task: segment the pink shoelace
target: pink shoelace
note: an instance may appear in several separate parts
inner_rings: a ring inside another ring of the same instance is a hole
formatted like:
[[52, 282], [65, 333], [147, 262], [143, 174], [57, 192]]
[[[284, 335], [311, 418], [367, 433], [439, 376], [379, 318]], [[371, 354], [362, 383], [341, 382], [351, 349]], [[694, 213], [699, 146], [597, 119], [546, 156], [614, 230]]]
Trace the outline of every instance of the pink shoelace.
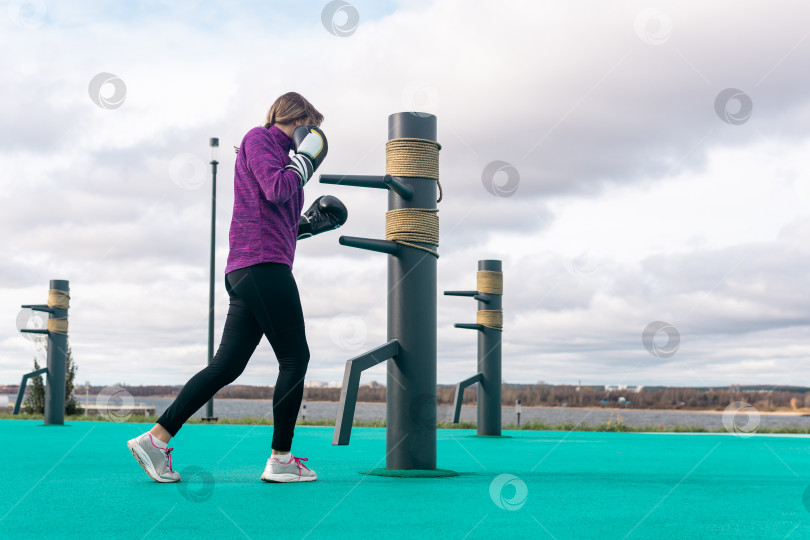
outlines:
[[[301, 467], [306, 468], [306, 469], [312, 471], [307, 466], [300, 462], [309, 460], [307, 459], [309, 458], [300, 458], [293, 455], [292, 459], [296, 464], [298, 468], [298, 473], [300, 478], [301, 472]], [[287, 465], [291, 463], [289, 463], [283, 463], [281, 464]], [[281, 463], [280, 461], [278, 462]]]
[[168, 459], [168, 463], [169, 471], [173, 473], [174, 472], [172, 468], [171, 456], [170, 453], [174, 448], [173, 447], [171, 448], [167, 448], [165, 451], [166, 455]]
[[172, 468], [171, 457], [170, 453], [175, 448], [164, 448], [154, 444], [154, 441], [152, 440], [152, 436], [150, 433], [150, 441], [153, 446], [158, 449], [165, 452], [168, 462], [169, 471], [173, 473], [174, 472]]

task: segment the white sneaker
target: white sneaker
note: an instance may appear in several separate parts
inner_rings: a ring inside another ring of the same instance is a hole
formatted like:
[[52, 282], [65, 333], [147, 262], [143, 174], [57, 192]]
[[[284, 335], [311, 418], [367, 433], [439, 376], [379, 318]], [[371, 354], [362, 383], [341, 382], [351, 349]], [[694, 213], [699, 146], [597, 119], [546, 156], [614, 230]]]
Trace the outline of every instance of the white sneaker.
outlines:
[[283, 463], [276, 457], [272, 457], [268, 459], [265, 470], [260, 479], [268, 482], [296, 482], [313, 481], [317, 479], [316, 473], [300, 462], [309, 460], [306, 458], [300, 458], [287, 454], [281, 458], [287, 460], [292, 456], [292, 458], [289, 463]]
[[132, 454], [147, 474], [156, 481], [161, 482], [179, 482], [181, 478], [178, 472], [173, 471], [172, 466], [170, 453], [173, 449], [166, 446], [158, 446], [154, 441], [161, 442], [148, 431], [140, 436], [127, 441], [127, 445]]

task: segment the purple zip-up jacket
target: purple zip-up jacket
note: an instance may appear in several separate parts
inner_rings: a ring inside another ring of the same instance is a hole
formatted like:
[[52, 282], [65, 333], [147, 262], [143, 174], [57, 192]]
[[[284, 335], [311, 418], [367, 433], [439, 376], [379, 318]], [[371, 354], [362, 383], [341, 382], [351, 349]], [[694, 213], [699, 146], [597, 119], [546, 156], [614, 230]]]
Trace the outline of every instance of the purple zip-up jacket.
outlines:
[[234, 205], [229, 237], [229, 251], [225, 273], [263, 262], [277, 262], [287, 264], [292, 269], [297, 239], [298, 225], [304, 201], [304, 193], [298, 176], [294, 171], [283, 168], [290, 163], [289, 151], [292, 147], [292, 139], [274, 125], [268, 128], [256, 127], [247, 132], [241, 143], [235, 164], [234, 185]]

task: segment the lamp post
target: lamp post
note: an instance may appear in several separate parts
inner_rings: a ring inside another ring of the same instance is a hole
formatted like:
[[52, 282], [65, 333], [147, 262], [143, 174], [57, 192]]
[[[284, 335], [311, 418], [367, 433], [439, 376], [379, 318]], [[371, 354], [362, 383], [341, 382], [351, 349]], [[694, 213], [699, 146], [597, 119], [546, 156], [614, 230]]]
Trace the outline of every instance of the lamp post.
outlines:
[[[218, 162], [216, 158], [219, 145], [219, 138], [210, 138], [212, 174], [212, 196], [211, 229], [210, 266], [209, 293], [209, 310], [208, 333], [208, 365], [210, 366], [213, 361], [213, 356], [214, 336], [213, 332], [214, 324], [214, 283], [215, 261], [215, 228], [216, 206], [216, 175]], [[213, 416], [213, 408], [214, 400], [213, 396], [208, 402], [206, 406], [206, 416], [202, 419], [205, 421], [215, 421], [218, 419]]]

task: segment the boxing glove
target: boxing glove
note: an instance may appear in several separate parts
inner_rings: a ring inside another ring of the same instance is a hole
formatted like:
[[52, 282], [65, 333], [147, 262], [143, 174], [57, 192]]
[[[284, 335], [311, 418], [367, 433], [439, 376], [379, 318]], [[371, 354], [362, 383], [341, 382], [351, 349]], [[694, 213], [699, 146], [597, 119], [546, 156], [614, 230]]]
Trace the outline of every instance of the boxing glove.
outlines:
[[346, 222], [347, 218], [347, 210], [344, 204], [336, 197], [329, 195], [324, 195], [316, 199], [305, 213], [300, 217], [297, 238], [299, 240], [338, 228]]
[[294, 170], [298, 175], [300, 179], [300, 186], [303, 187], [309, 180], [314, 172], [323, 161], [327, 153], [328, 147], [326, 138], [322, 131], [316, 126], [299, 126], [294, 130], [293, 137], [293, 142], [295, 153], [291, 158], [291, 162], [284, 168]]

